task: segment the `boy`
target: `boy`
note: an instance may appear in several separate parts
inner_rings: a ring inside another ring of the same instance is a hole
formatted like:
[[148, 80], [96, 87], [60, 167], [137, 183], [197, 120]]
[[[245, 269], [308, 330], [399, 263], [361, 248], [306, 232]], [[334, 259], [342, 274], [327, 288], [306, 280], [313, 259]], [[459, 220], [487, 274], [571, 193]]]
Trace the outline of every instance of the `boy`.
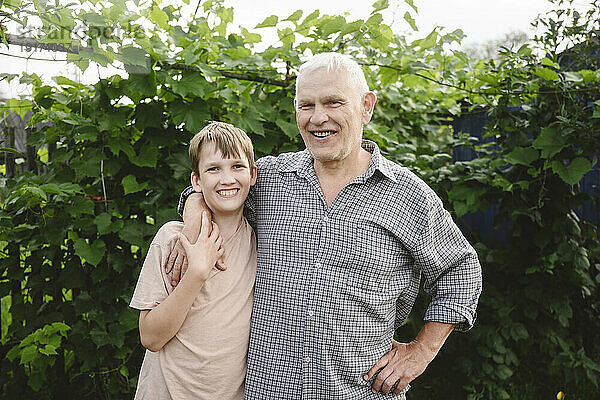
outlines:
[[[190, 143], [189, 152], [192, 166], [191, 183], [195, 190], [202, 192], [214, 219], [212, 233], [207, 213], [203, 211], [200, 236], [194, 245], [181, 233], [184, 224], [177, 222], [168, 222], [157, 232], [146, 257], [130, 306], [140, 310], [139, 326], [141, 342], [147, 349], [140, 373], [135, 399], [207, 399], [214, 400], [243, 399], [254, 283], [256, 271], [256, 247], [254, 232], [243, 216], [243, 207], [250, 187], [256, 183], [256, 176], [252, 143], [244, 131], [226, 123], [212, 122], [195, 135]], [[188, 271], [174, 289], [163, 267], [178, 237], [182, 241], [188, 261]], [[213, 267], [222, 255], [226, 270], [219, 270]]]

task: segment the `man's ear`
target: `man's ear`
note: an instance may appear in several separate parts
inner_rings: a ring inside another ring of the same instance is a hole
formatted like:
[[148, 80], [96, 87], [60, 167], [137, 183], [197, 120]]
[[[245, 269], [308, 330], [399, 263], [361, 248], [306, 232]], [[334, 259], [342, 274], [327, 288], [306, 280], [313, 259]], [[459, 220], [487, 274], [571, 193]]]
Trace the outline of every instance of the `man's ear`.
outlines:
[[250, 168], [251, 178], [250, 185], [252, 186], [256, 184], [257, 176], [257, 168], [258, 167], [254, 166]]
[[202, 191], [200, 183], [200, 179], [198, 175], [194, 172], [192, 170], [190, 177], [190, 181], [192, 186], [196, 192], [201, 193]]
[[362, 117], [362, 122], [365, 126], [370, 121], [373, 113], [374, 108], [377, 98], [374, 92], [369, 91], [365, 94], [361, 105], [363, 114]]

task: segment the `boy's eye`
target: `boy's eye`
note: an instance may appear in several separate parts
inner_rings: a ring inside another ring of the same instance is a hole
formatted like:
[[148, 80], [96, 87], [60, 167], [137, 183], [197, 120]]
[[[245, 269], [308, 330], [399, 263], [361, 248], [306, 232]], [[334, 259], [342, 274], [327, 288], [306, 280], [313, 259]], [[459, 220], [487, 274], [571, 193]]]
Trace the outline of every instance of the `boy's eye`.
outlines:
[[208, 169], [207, 167], [207, 172], [217, 171], [219, 169], [216, 167], [209, 167]]

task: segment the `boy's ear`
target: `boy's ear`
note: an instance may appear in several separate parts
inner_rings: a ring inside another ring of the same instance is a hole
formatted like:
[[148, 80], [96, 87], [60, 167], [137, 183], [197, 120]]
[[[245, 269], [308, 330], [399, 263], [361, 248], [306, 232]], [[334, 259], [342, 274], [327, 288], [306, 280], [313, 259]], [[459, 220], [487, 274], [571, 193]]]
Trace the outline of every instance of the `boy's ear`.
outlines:
[[192, 186], [196, 192], [201, 193], [202, 191], [199, 177], [196, 173], [192, 171], [190, 177], [190, 181]]
[[254, 166], [250, 168], [251, 178], [250, 184], [251, 186], [255, 185], [257, 178], [257, 168], [258, 167]]

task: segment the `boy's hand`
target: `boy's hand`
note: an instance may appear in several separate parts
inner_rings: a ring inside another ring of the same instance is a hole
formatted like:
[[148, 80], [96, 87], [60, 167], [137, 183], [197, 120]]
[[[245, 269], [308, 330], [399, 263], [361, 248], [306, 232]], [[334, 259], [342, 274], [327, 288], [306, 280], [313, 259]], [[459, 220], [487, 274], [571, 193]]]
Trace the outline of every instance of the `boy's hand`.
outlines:
[[186, 274], [190, 274], [193, 279], [197, 279], [203, 283], [208, 279], [210, 272], [215, 265], [218, 259], [222, 257], [224, 250], [221, 248], [222, 240], [219, 233], [219, 229], [217, 225], [212, 222], [212, 232], [209, 233], [211, 223], [207, 214], [204, 210], [202, 214], [200, 234], [197, 240], [194, 244], [190, 243], [186, 236], [181, 233], [178, 235], [179, 242], [185, 250], [186, 256], [188, 260], [188, 270]]
[[[187, 238], [190, 243], [195, 243], [199, 234], [201, 226], [201, 220], [202, 212], [206, 210], [210, 222], [210, 210], [206, 204], [201, 193], [193, 193], [188, 198], [184, 207], [183, 219], [185, 224], [182, 232]], [[188, 267], [186, 253], [180, 240], [178, 238], [168, 258], [165, 267], [165, 272], [170, 275], [171, 280], [171, 284], [174, 288], [184, 275]], [[221, 270], [227, 270], [221, 257], [216, 263], [216, 267]], [[209, 227], [213, 225], [209, 223]]]

